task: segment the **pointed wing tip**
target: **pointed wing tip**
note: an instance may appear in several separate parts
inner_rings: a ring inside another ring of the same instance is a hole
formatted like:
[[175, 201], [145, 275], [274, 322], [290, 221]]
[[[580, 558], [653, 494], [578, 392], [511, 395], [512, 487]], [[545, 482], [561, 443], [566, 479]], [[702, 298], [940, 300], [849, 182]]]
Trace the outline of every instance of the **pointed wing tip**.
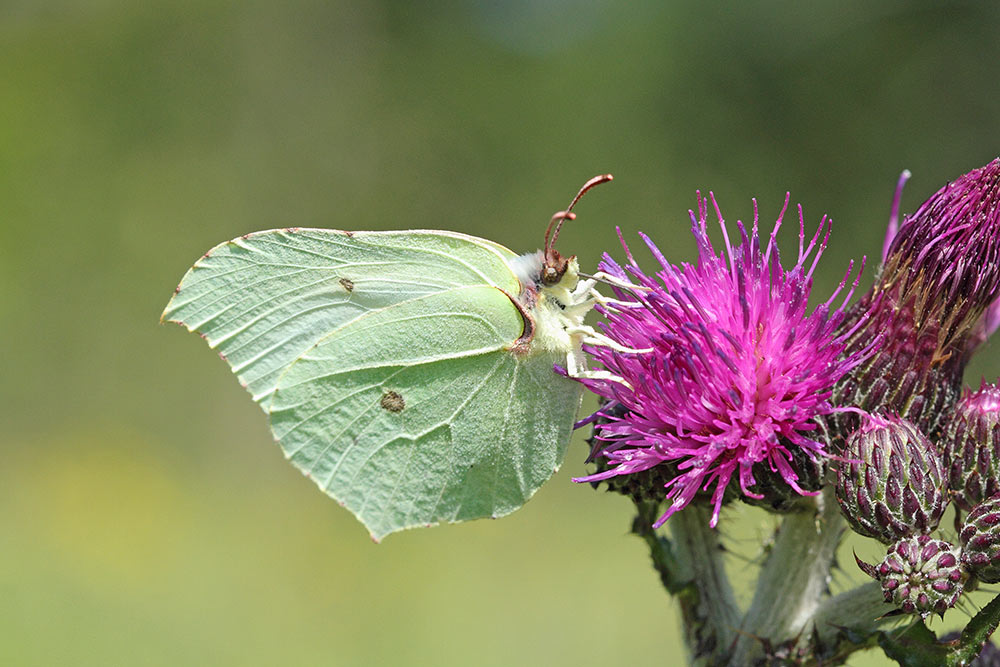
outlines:
[[159, 323], [163, 324], [167, 322], [173, 322], [179, 324], [183, 324], [181, 320], [172, 319], [171, 314], [174, 309], [174, 302], [181, 290], [183, 285], [183, 279], [174, 289], [172, 294], [168, 302], [159, 317]]
[[[171, 311], [170, 304], [168, 304], [167, 308], [160, 314], [158, 322], [161, 326], [168, 323], [173, 323], [183, 327], [188, 331], [193, 333], [198, 331], [193, 327], [191, 326], [183, 320], [174, 318], [174, 317]], [[204, 335], [202, 335], [203, 339]]]
[[170, 306], [172, 305], [168, 303], [168, 305], [160, 315], [158, 321], [160, 325], [168, 323], [175, 323], [181, 325], [185, 324], [180, 320], [173, 318]]
[[[159, 317], [159, 324], [173, 323], [181, 326], [189, 332], [197, 333], [208, 341], [207, 337], [198, 330], [197, 325], [193, 325], [180, 318], [175, 315], [176, 310], [175, 303], [176, 298], [180, 294], [183, 283], [176, 287], [173, 294]], [[210, 340], [208, 345], [214, 349], [215, 347]]]
[[[386, 537], [392, 534], [415, 529], [431, 528], [439, 526], [443, 523], [451, 524], [456, 523], [462, 523], [465, 521], [426, 521], [422, 523], [413, 523], [405, 525], [383, 526], [377, 528], [373, 528], [366, 523], [360, 516], [354, 515], [365, 527], [369, 532], [369, 536], [373, 543], [377, 544], [381, 544]], [[352, 510], [341, 502], [341, 506], [354, 514]], [[493, 517], [482, 517], [485, 518], [499, 518], [495, 516]]]
[[[369, 537], [374, 544], [381, 544], [386, 537], [392, 534], [415, 527], [429, 527], [435, 524], [419, 524], [415, 526], [398, 526], [390, 527], [372, 528], [359, 517], [356, 517], [365, 527], [369, 532]], [[344, 507], [353, 514], [355, 513], [345, 506]]]
[[159, 324], [162, 325], [168, 323], [173, 323], [182, 324], [179, 320], [173, 319], [171, 315], [171, 311], [172, 299], [171, 302], [167, 304], [166, 308], [162, 312], [159, 317]]

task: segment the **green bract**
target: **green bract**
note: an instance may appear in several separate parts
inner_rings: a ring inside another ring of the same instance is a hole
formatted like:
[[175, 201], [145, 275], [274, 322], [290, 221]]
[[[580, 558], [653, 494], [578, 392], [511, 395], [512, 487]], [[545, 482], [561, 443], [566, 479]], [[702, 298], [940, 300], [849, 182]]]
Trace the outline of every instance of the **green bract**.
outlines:
[[187, 272], [162, 316], [201, 334], [222, 356], [268, 416], [271, 430], [289, 460], [328, 494], [352, 511], [377, 539], [402, 528], [506, 515], [523, 505], [562, 463], [582, 394], [581, 384], [556, 373], [552, 366], [578, 354], [581, 336], [571, 331], [590, 305], [576, 301], [576, 260], [569, 260], [564, 277], [554, 286], [522, 278], [541, 263], [541, 255], [520, 258], [502, 246], [483, 239], [445, 231], [349, 232], [319, 229], [288, 229], [253, 233], [214, 247]]

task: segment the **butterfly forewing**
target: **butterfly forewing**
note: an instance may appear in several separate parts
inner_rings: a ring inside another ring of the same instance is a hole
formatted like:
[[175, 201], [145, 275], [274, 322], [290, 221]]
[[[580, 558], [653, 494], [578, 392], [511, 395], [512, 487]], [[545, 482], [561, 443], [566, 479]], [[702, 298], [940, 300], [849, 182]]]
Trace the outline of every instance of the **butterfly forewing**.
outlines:
[[266, 411], [277, 379], [295, 359], [332, 331], [372, 311], [452, 287], [474, 285], [494, 285], [515, 294], [519, 286], [505, 263], [514, 254], [497, 244], [450, 232], [344, 232], [320, 229], [289, 229], [253, 233], [215, 247], [188, 271], [162, 316], [164, 320], [175, 321], [200, 334], [226, 359], [241, 382]]

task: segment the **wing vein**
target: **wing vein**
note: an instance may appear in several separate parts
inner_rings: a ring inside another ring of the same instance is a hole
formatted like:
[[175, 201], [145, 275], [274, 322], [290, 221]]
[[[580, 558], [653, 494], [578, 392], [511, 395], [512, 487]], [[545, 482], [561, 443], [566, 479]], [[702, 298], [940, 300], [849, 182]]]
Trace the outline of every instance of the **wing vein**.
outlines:
[[[447, 419], [439, 421], [435, 424], [414, 435], [401, 435], [394, 438], [385, 440], [372, 449], [365, 458], [357, 467], [354, 474], [344, 492], [345, 497], [353, 489], [359, 474], [371, 459], [375, 455], [390, 442], [395, 439], [404, 438], [416, 443], [432, 431], [443, 426], [450, 426], [456, 415], [464, 409], [483, 388], [501, 365], [504, 359], [500, 359], [486, 375], [482, 378], [468, 397], [461, 402]], [[366, 492], [365, 496], [370, 495]], [[458, 512], [454, 513], [457, 517]]]

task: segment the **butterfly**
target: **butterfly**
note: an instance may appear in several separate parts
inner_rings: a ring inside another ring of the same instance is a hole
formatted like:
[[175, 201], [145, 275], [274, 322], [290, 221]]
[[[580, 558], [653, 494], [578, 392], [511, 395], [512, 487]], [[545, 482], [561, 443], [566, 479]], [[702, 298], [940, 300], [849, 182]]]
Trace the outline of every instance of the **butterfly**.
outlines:
[[375, 541], [404, 528], [506, 515], [522, 506], [559, 467], [566, 453], [583, 390], [573, 377], [599, 377], [602, 371], [586, 369], [582, 344], [616, 345], [584, 322], [584, 315], [603, 299], [594, 288], [601, 275], [581, 279], [577, 258], [561, 256], [553, 247], [563, 222], [575, 218], [572, 208], [587, 190], [612, 178], [604, 174], [587, 181], [568, 207], [551, 218], [542, 250], [521, 256], [492, 241], [448, 230], [348, 231], [300, 228], [278, 229], [247, 234], [212, 248], [185, 274], [161, 317], [200, 334], [219, 353], [267, 415], [272, 434], [292, 464], [362, 521]]

